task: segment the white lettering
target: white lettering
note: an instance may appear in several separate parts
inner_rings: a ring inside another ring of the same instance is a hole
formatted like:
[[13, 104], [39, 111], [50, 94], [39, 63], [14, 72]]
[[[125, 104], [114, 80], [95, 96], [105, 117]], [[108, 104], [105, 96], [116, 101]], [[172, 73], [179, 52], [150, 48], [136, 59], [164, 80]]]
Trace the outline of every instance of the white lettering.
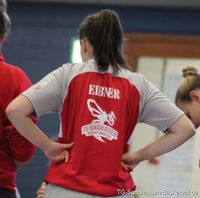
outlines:
[[110, 98], [117, 99], [119, 100], [120, 98], [120, 91], [117, 89], [115, 89], [108, 87], [99, 86], [91, 84], [89, 86], [89, 90], [88, 94], [91, 95], [95, 95], [97, 96]]
[[111, 88], [107, 88], [106, 86], [105, 91], [105, 93], [108, 98], [113, 98], [113, 89]]
[[96, 95], [100, 96], [104, 96], [105, 97], [104, 87], [99, 86], [98, 88], [98, 92], [97, 90], [98, 94]]
[[93, 95], [100, 95], [98, 94], [99, 88], [99, 86], [95, 86], [94, 84], [95, 88], [95, 94]]
[[114, 90], [114, 98], [119, 99], [120, 99], [119, 93], [120, 94], [119, 90], [115, 89]]
[[94, 93], [95, 85], [89, 85], [89, 93], [90, 95], [94, 95]]

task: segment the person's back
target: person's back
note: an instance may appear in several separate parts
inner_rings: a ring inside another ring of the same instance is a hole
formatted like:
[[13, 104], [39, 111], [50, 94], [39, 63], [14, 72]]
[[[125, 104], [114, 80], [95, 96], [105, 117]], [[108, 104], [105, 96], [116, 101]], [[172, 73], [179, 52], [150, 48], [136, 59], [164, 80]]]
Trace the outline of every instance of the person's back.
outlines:
[[4, 60], [2, 53], [0, 53], [0, 76], [2, 76], [2, 78], [0, 82], [1, 98], [0, 96], [1, 115], [4, 121], [5, 119], [5, 121], [9, 122], [8, 119], [6, 120], [7, 116], [6, 115], [5, 110], [10, 101], [17, 96], [18, 96], [19, 93], [31, 86], [31, 82], [30, 81], [23, 71], [19, 68], [10, 64], [6, 63]]
[[[21, 69], [5, 62], [2, 54], [0, 51], [0, 74], [1, 78], [0, 83], [0, 141], [0, 198], [5, 198], [16, 197], [15, 193], [16, 189], [16, 169], [20, 167], [30, 159], [35, 151], [35, 147], [23, 137], [19, 134], [10, 122], [7, 117], [6, 113], [5, 113], [7, 105], [16, 97], [22, 92], [31, 86], [31, 82], [25, 74]], [[0, 42], [1, 48], [9, 32], [11, 23], [9, 18], [6, 12], [6, 0], [0, 0]]]
[[[7, 105], [24, 90], [31, 86], [31, 83], [22, 70], [16, 67], [6, 63], [4, 61], [2, 54], [0, 54], [0, 76], [2, 76], [0, 83], [0, 111], [1, 123], [2, 127], [0, 131], [1, 143], [0, 156], [1, 160], [0, 161], [0, 187], [8, 189], [15, 192], [15, 178], [16, 172], [15, 174], [16, 167], [13, 165], [14, 161], [13, 157], [15, 157], [15, 160], [22, 161], [27, 161], [26, 157], [30, 158], [29, 153], [26, 153], [27, 157], [23, 156], [24, 155], [24, 151], [18, 148], [17, 143], [20, 143], [20, 137], [22, 142], [23, 138], [16, 132], [14, 128], [9, 121], [5, 112]], [[34, 149], [31, 145], [30, 150], [28, 146], [27, 149], [32, 153]]]
[[[124, 76], [114, 77], [112, 72], [99, 73], [94, 59], [82, 64], [76, 64], [71, 66], [67, 65], [55, 72], [55, 76], [59, 80], [59, 86], [63, 88], [60, 100], [50, 98], [51, 102], [58, 107], [57, 111], [61, 113], [61, 128], [59, 141], [64, 142], [75, 142], [72, 152], [70, 152], [70, 161], [66, 164], [54, 164], [46, 177], [46, 181], [51, 182], [77, 190], [81, 190], [85, 192], [100, 194], [111, 195], [116, 192], [116, 186], [120, 189], [124, 188], [124, 181], [130, 180], [129, 188], [134, 189], [132, 185], [132, 180], [129, 173], [121, 167], [121, 154], [127, 151], [127, 143], [138, 119], [139, 110], [140, 94], [138, 90], [134, 84]], [[63, 104], [59, 106], [58, 101], [63, 101]], [[69, 180], [62, 180], [63, 175]], [[41, 103], [40, 106], [47, 106]], [[92, 183], [93, 188], [89, 187]], [[77, 182], [81, 184], [78, 187]], [[56, 90], [60, 93], [59, 89]]]

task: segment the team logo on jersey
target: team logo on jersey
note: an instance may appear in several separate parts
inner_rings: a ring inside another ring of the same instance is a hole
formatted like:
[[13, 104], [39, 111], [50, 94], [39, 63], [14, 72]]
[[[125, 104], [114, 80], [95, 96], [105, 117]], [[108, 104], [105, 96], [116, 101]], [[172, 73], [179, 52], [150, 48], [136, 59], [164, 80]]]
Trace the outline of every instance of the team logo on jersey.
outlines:
[[86, 135], [87, 137], [92, 136], [93, 136], [97, 139], [102, 142], [106, 142], [101, 138], [105, 138], [111, 141], [112, 140], [117, 140], [118, 138], [118, 132], [110, 126], [113, 126], [116, 119], [116, 117], [113, 111], [112, 111], [109, 113], [107, 113], [101, 109], [101, 108], [97, 103], [96, 101], [92, 99], [88, 99], [87, 101], [87, 105], [90, 112], [91, 112], [92, 116], [96, 118], [89, 124], [82, 126], [81, 131], [82, 129], [82, 134]]

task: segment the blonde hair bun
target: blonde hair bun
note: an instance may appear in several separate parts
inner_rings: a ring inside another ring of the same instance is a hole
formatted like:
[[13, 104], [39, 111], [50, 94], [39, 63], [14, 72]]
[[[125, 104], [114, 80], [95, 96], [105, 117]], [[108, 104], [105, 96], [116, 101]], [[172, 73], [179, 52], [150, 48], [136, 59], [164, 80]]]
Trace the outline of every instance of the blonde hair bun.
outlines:
[[188, 66], [184, 67], [182, 71], [183, 75], [184, 78], [188, 76], [195, 75], [193, 76], [197, 75], [200, 75], [199, 71], [198, 70], [195, 66], [191, 65], [186, 65]]

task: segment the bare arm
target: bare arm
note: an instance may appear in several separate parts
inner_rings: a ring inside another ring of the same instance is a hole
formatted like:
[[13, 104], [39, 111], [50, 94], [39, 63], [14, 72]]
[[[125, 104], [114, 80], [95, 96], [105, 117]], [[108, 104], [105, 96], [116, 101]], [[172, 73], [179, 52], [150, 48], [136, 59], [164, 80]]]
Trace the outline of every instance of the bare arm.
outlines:
[[170, 128], [170, 132], [169, 132], [154, 142], [141, 149], [134, 153], [125, 153], [122, 158], [125, 164], [137, 164], [142, 161], [145, 160], [154, 158], [170, 151], [177, 148], [179, 146], [185, 142], [195, 134], [195, 130], [192, 124], [188, 118], [184, 115], [175, 122]]
[[16, 128], [20, 134], [30, 141], [32, 143], [41, 149], [44, 153], [50, 160], [55, 158], [62, 153], [68, 148], [69, 148], [73, 145], [71, 144], [62, 144], [54, 142], [47, 137], [33, 122], [29, 116], [34, 110], [32, 103], [24, 96], [20, 95], [9, 104], [6, 110], [7, 115], [10, 120]]

